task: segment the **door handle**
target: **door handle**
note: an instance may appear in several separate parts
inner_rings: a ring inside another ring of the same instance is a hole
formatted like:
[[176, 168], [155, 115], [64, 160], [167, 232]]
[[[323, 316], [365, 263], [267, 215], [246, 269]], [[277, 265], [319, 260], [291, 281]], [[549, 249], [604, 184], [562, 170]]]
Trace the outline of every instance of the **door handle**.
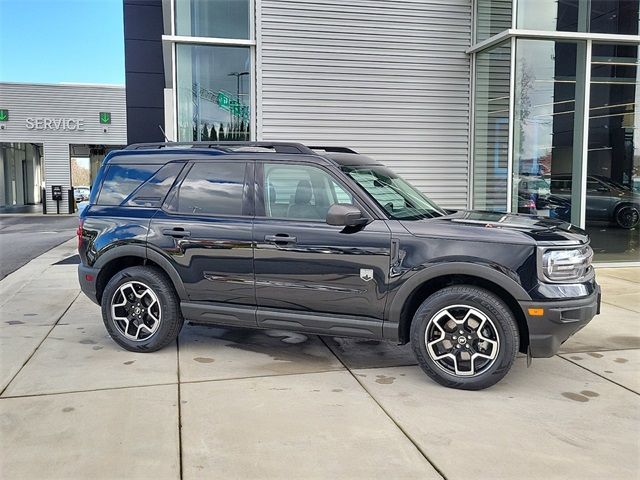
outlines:
[[296, 236], [290, 236], [287, 234], [277, 234], [275, 235], [267, 235], [263, 238], [265, 238], [265, 242], [274, 244], [278, 245], [282, 245], [293, 244], [297, 242]]
[[185, 230], [181, 227], [175, 227], [171, 229], [163, 229], [162, 232], [164, 235], [179, 238], [189, 237], [190, 236], [190, 232]]

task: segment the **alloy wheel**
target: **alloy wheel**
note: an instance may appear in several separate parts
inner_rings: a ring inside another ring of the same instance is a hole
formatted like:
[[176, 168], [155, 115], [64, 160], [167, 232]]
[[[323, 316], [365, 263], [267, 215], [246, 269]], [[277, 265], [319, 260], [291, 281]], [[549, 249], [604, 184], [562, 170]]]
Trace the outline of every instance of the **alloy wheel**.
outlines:
[[438, 367], [448, 373], [458, 376], [470, 377], [482, 374], [493, 365], [498, 355], [500, 344], [500, 338], [496, 327], [492, 319], [476, 308], [468, 305], [453, 305], [439, 311], [428, 322], [425, 333], [425, 342], [429, 356]]
[[130, 340], [137, 341], [146, 341], [158, 331], [161, 319], [161, 307], [156, 293], [148, 286], [138, 281], [129, 281], [119, 286], [112, 298], [111, 305], [111, 313], [114, 325], [123, 336]]
[[628, 229], [635, 227], [639, 223], [640, 219], [640, 213], [636, 207], [630, 205], [628, 206], [624, 206], [619, 209], [616, 214], [616, 219], [618, 224], [622, 227]]

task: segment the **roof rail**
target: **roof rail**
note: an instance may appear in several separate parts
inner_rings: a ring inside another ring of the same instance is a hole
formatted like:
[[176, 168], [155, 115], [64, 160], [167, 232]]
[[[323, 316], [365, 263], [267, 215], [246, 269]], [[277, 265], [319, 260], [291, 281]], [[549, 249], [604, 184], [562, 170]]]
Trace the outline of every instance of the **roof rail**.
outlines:
[[314, 150], [320, 150], [331, 153], [347, 153], [356, 154], [358, 153], [354, 150], [347, 147], [335, 146], [308, 146], [309, 149]]
[[233, 142], [235, 141], [210, 142], [203, 141], [199, 142], [170, 142], [148, 143], [141, 143], [128, 145], [124, 150], [140, 150], [151, 149], [178, 148], [213, 148], [223, 150], [232, 151], [237, 148], [241, 148], [245, 147], [252, 148], [263, 148], [270, 149], [278, 153], [315, 155], [317, 153], [305, 146], [299, 143], [283, 142], [270, 142], [262, 141], [258, 142], [242, 141]]

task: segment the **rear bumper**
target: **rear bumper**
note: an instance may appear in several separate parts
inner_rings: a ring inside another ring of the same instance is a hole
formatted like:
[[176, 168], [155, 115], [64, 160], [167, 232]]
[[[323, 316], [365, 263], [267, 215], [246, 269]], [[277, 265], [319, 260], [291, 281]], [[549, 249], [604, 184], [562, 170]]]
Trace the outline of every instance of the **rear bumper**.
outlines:
[[[556, 354], [564, 342], [590, 322], [594, 316], [600, 313], [601, 292], [598, 285], [594, 292], [587, 297], [569, 300], [545, 302], [538, 301], [532, 302], [519, 302], [526, 316], [529, 332], [530, 350], [532, 357], [550, 357]], [[533, 316], [529, 314], [529, 308], [536, 309], [544, 308], [544, 314], [540, 316]]]
[[96, 283], [98, 276], [99, 270], [95, 268], [88, 267], [80, 263], [78, 267], [78, 277], [80, 286], [83, 293], [95, 303], [99, 304], [97, 298], [96, 287]]

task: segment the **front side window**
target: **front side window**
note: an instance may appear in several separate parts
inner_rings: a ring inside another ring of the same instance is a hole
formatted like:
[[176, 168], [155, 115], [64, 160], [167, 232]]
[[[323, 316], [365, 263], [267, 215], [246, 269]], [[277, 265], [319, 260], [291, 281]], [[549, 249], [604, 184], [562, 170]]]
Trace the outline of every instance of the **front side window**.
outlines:
[[116, 164], [108, 166], [99, 196], [97, 202], [98, 205], [119, 205], [137, 188], [150, 178], [154, 173], [160, 169], [161, 165], [153, 164], [138, 165], [130, 164]]
[[172, 213], [176, 213], [192, 215], [243, 215], [243, 199], [246, 167], [245, 163], [202, 162], [194, 164], [187, 174], [179, 187], [174, 190], [167, 201], [167, 210]]
[[414, 220], [426, 218], [432, 218], [444, 215], [444, 211], [403, 179], [385, 167], [379, 166], [370, 166], [368, 167], [343, 167], [347, 174], [354, 180], [383, 208], [392, 219], [405, 220]]
[[264, 181], [263, 188], [265, 199], [264, 203], [266, 216], [274, 218], [284, 218], [300, 220], [325, 221], [328, 210], [334, 204], [353, 204], [352, 196], [346, 191], [326, 172], [316, 167], [299, 165], [266, 164], [264, 168]]

